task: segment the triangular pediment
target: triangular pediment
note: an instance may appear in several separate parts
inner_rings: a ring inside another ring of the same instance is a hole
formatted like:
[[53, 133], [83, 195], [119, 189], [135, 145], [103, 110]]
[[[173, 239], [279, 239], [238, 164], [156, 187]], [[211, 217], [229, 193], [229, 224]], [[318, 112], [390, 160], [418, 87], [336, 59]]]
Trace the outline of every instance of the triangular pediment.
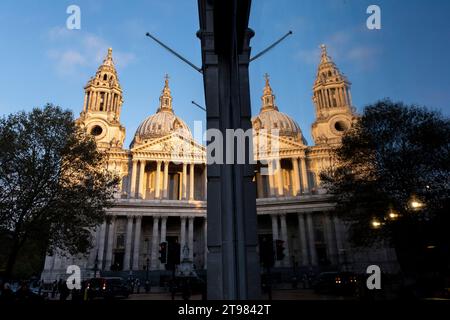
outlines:
[[158, 157], [163, 156], [171, 158], [187, 159], [191, 158], [200, 159], [205, 157], [206, 152], [205, 147], [195, 141], [192, 138], [181, 135], [177, 133], [173, 133], [160, 138], [154, 139], [140, 145], [133, 147], [130, 151], [136, 156], [147, 156], [151, 157], [154, 156]]
[[294, 141], [288, 139], [283, 137], [277, 136], [267, 133], [258, 133], [253, 136], [253, 141], [254, 153], [257, 158], [261, 158], [278, 156], [289, 155], [301, 154], [307, 148], [304, 144]]

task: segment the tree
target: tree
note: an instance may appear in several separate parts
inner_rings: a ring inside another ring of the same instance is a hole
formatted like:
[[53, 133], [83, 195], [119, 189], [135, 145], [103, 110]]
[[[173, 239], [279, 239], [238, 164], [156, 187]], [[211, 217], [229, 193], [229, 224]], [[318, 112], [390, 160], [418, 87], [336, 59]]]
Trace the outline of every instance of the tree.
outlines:
[[94, 140], [74, 123], [72, 113], [50, 104], [41, 109], [36, 108], [28, 113], [22, 112], [0, 119], [0, 232], [8, 238], [9, 244], [4, 263], [6, 277], [11, 276], [20, 250], [29, 242], [42, 242], [49, 253], [53, 253], [57, 248], [70, 254], [83, 253], [89, 249], [91, 241], [91, 230], [105, 219], [105, 209], [111, 206], [115, 189], [119, 180], [105, 168], [106, 156], [98, 151]]
[[387, 241], [395, 248], [400, 266], [403, 272], [414, 274], [435, 271], [448, 272], [449, 262], [449, 242], [448, 230], [450, 219], [449, 201], [450, 197], [450, 121], [437, 112], [421, 107], [383, 100], [373, 105], [366, 107], [363, 114], [348, 132], [344, 135], [341, 146], [335, 149], [336, 166], [320, 174], [324, 185], [335, 198], [337, 203], [336, 212], [350, 224], [350, 238], [356, 246], [373, 245]]

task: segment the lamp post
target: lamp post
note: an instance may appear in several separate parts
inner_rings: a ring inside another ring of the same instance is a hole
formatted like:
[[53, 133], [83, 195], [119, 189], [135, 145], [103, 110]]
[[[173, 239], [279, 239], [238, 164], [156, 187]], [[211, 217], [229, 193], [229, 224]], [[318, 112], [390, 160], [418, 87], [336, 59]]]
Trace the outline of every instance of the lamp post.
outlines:
[[97, 251], [94, 265], [94, 278], [98, 277], [97, 276], [98, 266], [98, 249]]
[[146, 272], [146, 279], [145, 288], [147, 294], [149, 291], [149, 266], [150, 260], [147, 256], [146, 263], [146, 268], [145, 266]]

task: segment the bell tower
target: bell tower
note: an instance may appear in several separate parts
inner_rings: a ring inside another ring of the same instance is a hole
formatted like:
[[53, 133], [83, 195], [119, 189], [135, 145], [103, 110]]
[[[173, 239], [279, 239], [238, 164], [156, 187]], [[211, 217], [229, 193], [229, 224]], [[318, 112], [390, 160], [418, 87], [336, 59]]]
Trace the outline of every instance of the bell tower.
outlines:
[[329, 56], [325, 45], [321, 45], [321, 58], [313, 88], [313, 101], [316, 113], [316, 119], [312, 126], [312, 135], [316, 145], [340, 143], [342, 135], [350, 128], [355, 117], [352, 102], [350, 90], [351, 84], [345, 76], [340, 71]]
[[120, 123], [121, 106], [123, 102], [121, 89], [112, 56], [112, 49], [109, 47], [107, 55], [98, 69], [94, 77], [90, 79], [85, 87], [85, 93], [83, 110], [77, 122], [86, 128], [87, 132], [93, 135], [96, 139], [97, 145], [100, 149], [122, 148], [125, 137], [125, 129]]

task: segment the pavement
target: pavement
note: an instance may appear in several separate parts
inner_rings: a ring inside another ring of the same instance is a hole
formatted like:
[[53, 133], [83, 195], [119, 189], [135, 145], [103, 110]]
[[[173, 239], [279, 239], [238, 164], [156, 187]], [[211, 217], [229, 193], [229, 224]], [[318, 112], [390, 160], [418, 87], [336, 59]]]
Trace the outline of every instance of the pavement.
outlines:
[[[272, 300], [351, 300], [355, 299], [354, 297], [327, 295], [316, 294], [313, 290], [307, 289], [290, 289], [288, 290], [273, 290], [272, 295]], [[168, 293], [147, 293], [133, 294], [129, 296], [128, 300], [171, 300], [171, 294], [167, 292]], [[191, 296], [190, 300], [202, 300], [202, 296], [200, 294], [196, 294]], [[183, 300], [181, 294], [177, 294], [175, 297], [175, 300]], [[263, 294], [262, 300], [268, 300], [268, 294]]]

